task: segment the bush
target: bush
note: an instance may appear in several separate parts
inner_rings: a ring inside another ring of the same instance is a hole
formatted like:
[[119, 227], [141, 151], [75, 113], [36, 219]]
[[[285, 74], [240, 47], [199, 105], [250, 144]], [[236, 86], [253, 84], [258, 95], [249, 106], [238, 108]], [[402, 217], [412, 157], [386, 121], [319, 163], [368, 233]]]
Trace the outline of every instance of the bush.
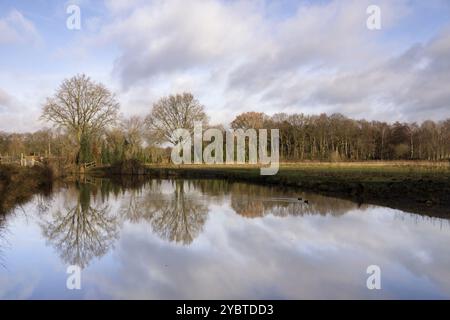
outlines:
[[141, 161], [140, 161], [136, 159], [129, 159], [131, 160], [126, 160], [119, 162], [118, 162], [111, 167], [112, 173], [115, 174], [139, 175], [141, 175], [145, 173], [145, 168]]

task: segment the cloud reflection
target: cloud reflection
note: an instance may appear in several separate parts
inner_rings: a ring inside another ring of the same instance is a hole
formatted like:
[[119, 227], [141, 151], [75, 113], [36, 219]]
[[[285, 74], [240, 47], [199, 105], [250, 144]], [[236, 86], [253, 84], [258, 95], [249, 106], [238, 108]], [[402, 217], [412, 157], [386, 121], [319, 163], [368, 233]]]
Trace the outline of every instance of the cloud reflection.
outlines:
[[[50, 246], [56, 249], [62, 264], [78, 264], [83, 266], [83, 296], [93, 298], [213, 299], [312, 298], [450, 298], [450, 256], [446, 254], [450, 236], [448, 220], [412, 215], [396, 210], [372, 206], [359, 206], [353, 202], [280, 188], [207, 180], [156, 180], [114, 184], [107, 180], [81, 182], [55, 193], [38, 217], [42, 236]], [[382, 272], [382, 291], [369, 291], [366, 287], [366, 267], [372, 264], [380, 265]], [[58, 297], [59, 280], [50, 285], [36, 281], [27, 292], [33, 292], [33, 297], [50, 296]], [[54, 279], [44, 261], [38, 272], [48, 279]], [[46, 250], [37, 243], [35, 254], [40, 255]], [[33, 204], [37, 212], [42, 205], [38, 200]], [[14, 294], [14, 289], [8, 289], [6, 296]], [[21, 272], [15, 271], [14, 277], [20, 278]], [[7, 284], [4, 277], [0, 275], [0, 282]], [[308, 205], [297, 199], [308, 199]]]

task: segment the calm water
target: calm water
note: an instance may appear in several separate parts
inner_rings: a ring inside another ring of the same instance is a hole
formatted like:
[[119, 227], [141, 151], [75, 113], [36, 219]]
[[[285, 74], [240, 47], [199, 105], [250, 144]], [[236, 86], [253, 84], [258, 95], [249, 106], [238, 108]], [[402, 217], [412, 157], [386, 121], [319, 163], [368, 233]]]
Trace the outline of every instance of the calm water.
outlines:
[[[84, 298], [225, 299], [377, 298], [450, 298], [450, 226], [448, 220], [424, 217], [382, 207], [358, 205], [349, 201], [267, 187], [211, 180], [196, 181], [168, 180], [153, 180], [120, 186], [107, 180], [92, 180], [85, 183], [72, 183], [56, 188], [50, 197], [35, 196], [33, 200], [0, 219], [0, 299]], [[66, 287], [68, 265], [82, 266], [82, 290], [70, 290]], [[366, 267], [377, 264], [381, 269], [381, 290], [368, 290]], [[309, 204], [300, 203], [298, 197], [309, 200]]]

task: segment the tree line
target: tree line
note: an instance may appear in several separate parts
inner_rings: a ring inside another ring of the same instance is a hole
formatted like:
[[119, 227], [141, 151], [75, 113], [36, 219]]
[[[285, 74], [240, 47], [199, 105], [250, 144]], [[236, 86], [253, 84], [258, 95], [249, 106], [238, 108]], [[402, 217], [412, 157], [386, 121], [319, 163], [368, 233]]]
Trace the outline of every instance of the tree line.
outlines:
[[280, 157], [286, 161], [318, 160], [329, 161], [350, 160], [354, 161], [373, 160], [439, 160], [450, 159], [450, 119], [437, 122], [429, 120], [419, 123], [410, 123], [400, 122], [390, 123], [377, 121], [357, 120], [351, 119], [340, 114], [327, 115], [327, 114], [314, 115], [278, 113], [271, 116], [255, 112], [249, 112], [239, 115], [231, 124], [231, 128], [278, 128], [280, 132]]
[[[170, 148], [177, 142], [172, 140], [172, 132], [178, 128], [193, 130], [195, 122], [202, 122], [204, 129], [212, 127], [209, 123], [205, 108], [191, 93], [177, 94], [162, 98], [154, 104], [146, 117], [136, 116], [125, 118], [119, 114], [120, 106], [115, 95], [102, 84], [94, 81], [84, 75], [79, 75], [64, 80], [53, 96], [49, 97], [43, 106], [41, 119], [53, 125], [52, 129], [45, 129], [32, 133], [12, 133], [0, 132], [0, 156], [36, 155], [46, 157], [56, 157], [68, 163], [81, 164], [94, 161], [99, 164], [107, 165], [134, 159], [148, 163], [170, 162]], [[304, 161], [311, 160], [334, 161], [393, 160], [439, 160], [450, 159], [450, 119], [438, 122], [429, 120], [419, 123], [396, 122], [392, 123], [351, 119], [341, 114], [326, 114], [314, 115], [277, 113], [271, 116], [260, 112], [246, 112], [237, 116], [228, 126], [232, 129], [280, 129], [280, 160], [285, 161]], [[227, 124], [213, 126], [223, 129]]]

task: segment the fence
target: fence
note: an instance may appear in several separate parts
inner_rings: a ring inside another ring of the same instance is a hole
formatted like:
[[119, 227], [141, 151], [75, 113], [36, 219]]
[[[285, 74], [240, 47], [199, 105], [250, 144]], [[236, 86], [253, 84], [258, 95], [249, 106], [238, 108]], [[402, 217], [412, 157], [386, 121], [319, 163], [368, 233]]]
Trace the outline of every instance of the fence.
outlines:
[[0, 154], [0, 164], [18, 165], [21, 166], [30, 167], [37, 166], [37, 165], [41, 166], [43, 165], [44, 157], [36, 156], [24, 156], [22, 153], [20, 157], [8, 156], [1, 156]]

